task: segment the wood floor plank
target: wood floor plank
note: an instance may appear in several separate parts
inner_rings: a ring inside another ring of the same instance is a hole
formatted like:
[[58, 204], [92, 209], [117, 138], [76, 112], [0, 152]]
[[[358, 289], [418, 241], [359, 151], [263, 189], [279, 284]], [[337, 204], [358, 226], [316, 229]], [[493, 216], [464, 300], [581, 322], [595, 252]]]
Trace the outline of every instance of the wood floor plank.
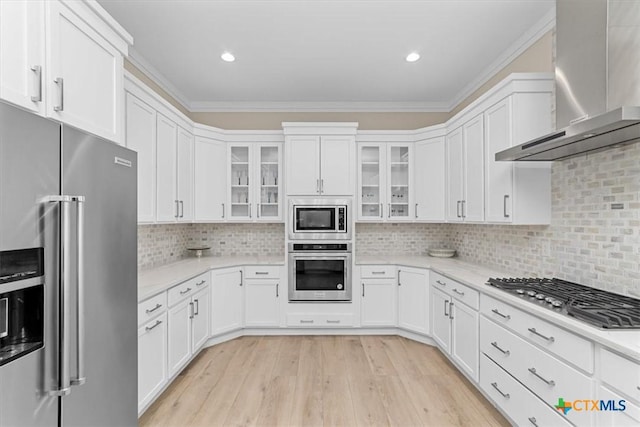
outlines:
[[323, 369], [322, 350], [319, 337], [303, 337], [301, 344], [298, 376], [322, 377], [323, 373]]
[[356, 421], [356, 425], [381, 426], [391, 425], [377, 387], [375, 375], [355, 375], [348, 378]]
[[299, 367], [300, 355], [302, 340], [298, 339], [291, 339], [287, 338], [281, 343], [280, 348], [272, 374], [275, 377], [297, 376]]
[[423, 371], [420, 368], [420, 362], [414, 359], [412, 353], [407, 351], [403, 344], [404, 338], [395, 336], [382, 336], [380, 340], [389, 358], [397, 371], [398, 375], [421, 376]]
[[361, 336], [361, 341], [370, 366], [371, 370], [374, 375], [398, 375], [398, 373], [390, 359], [386, 351], [386, 346], [382, 341], [380, 336]]
[[323, 421], [325, 426], [352, 426], [356, 425], [355, 414], [348, 380], [346, 376], [342, 375], [330, 375], [323, 378], [322, 400], [323, 406]]
[[244, 381], [246, 375], [237, 375], [225, 374], [210, 392], [200, 409], [191, 420], [191, 426], [205, 427], [206, 426], [223, 426]]
[[443, 397], [443, 393], [434, 385], [438, 384], [432, 376], [423, 376], [419, 377], [411, 376], [402, 376], [401, 379], [409, 393], [409, 398], [416, 409], [422, 425], [435, 426], [455, 426], [459, 424], [454, 413], [456, 409]]
[[367, 356], [361, 342], [360, 337], [356, 336], [346, 336], [341, 338], [344, 346], [345, 360], [346, 361], [345, 365], [347, 369], [347, 375], [351, 377], [358, 376], [369, 376], [373, 374], [371, 370]]
[[255, 348], [260, 341], [260, 337], [248, 336], [237, 338], [242, 341], [234, 355], [227, 368], [227, 373], [231, 375], [242, 375], [246, 374], [246, 368], [252, 361], [255, 354]]
[[323, 378], [319, 376], [302, 375], [297, 377], [294, 399], [290, 420], [291, 425], [296, 426], [306, 426], [311, 427], [323, 425], [322, 379]]
[[330, 376], [344, 374], [346, 359], [344, 348], [344, 341], [342, 336], [324, 336], [319, 338], [322, 351], [323, 371], [323, 376]]
[[414, 406], [411, 401], [410, 396], [406, 388], [402, 382], [399, 376], [388, 375], [376, 376], [376, 382], [382, 401], [391, 424], [395, 426], [416, 426], [421, 425], [421, 420]]
[[447, 371], [454, 367], [448, 361], [438, 348], [430, 346], [412, 340], [401, 338], [399, 341], [408, 355], [415, 361], [417, 370], [423, 375], [437, 375]]
[[290, 420], [294, 402], [296, 383], [296, 376], [274, 376], [267, 386], [265, 392], [265, 398], [263, 399], [256, 424], [258, 426], [290, 426]]

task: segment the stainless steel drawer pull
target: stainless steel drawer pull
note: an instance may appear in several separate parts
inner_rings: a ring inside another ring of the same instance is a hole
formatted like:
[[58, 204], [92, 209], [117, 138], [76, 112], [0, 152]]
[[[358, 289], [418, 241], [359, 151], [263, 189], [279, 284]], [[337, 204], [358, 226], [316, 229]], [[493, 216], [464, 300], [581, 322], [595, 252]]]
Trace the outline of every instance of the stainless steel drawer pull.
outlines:
[[552, 343], [556, 340], [555, 339], [553, 336], [548, 337], [539, 333], [535, 328], [528, 328], [528, 331]]
[[385, 274], [385, 271], [372, 271], [372, 274]]
[[537, 421], [535, 417], [529, 417], [528, 419], [531, 424], [536, 427], [538, 427]]
[[187, 293], [191, 291], [191, 288], [187, 288], [186, 290], [178, 292], [180, 293], [180, 295], [188, 294]]
[[154, 329], [162, 323], [162, 321], [161, 320], [157, 320], [154, 324], [154, 325], [146, 327], [145, 328], [146, 331], [150, 331]]
[[266, 272], [258, 271], [254, 273], [257, 275], [267, 275], [270, 273]]
[[203, 280], [201, 281], [197, 283], [196, 282], [196, 286], [201, 286], [207, 282], [204, 280]]
[[511, 318], [511, 316], [509, 315], [505, 315], [501, 313], [496, 309], [492, 309], [491, 311], [497, 315], [507, 320], [510, 320]]
[[442, 286], [446, 286], [446, 283], [442, 282], [438, 280], [436, 280], [436, 283]]
[[455, 288], [454, 287], [453, 292], [454, 292], [459, 295], [463, 296], [466, 294], [463, 292], [459, 291]]
[[497, 390], [500, 395], [507, 399], [510, 399], [510, 394], [508, 393], [503, 393], [498, 387], [496, 382], [492, 383], [491, 382], [492, 387]]
[[313, 324], [314, 322], [314, 320], [300, 320], [300, 323], [305, 324]]
[[506, 356], [508, 356], [510, 355], [510, 351], [508, 350], [504, 350], [498, 346], [497, 342], [492, 342], [491, 345], [499, 351]]
[[339, 324], [342, 322], [339, 320], [327, 320], [325, 321], [329, 324]]
[[554, 386], [556, 385], [554, 380], [548, 380], [538, 374], [536, 369], [534, 368], [528, 368], [528, 371], [542, 381], [548, 385], [553, 387]]
[[157, 310], [163, 306], [160, 304], [155, 304], [157, 305], [153, 308], [151, 309], [147, 309], [144, 311], [148, 314], [153, 312]]

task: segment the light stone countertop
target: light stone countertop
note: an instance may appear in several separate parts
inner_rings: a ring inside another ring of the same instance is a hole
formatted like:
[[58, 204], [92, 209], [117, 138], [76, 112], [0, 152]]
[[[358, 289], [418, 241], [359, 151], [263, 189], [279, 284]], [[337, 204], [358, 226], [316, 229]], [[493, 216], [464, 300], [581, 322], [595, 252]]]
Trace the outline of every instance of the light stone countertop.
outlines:
[[199, 275], [213, 269], [229, 268], [234, 267], [256, 265], [284, 265], [285, 260], [284, 256], [211, 256], [199, 258], [189, 258], [174, 262], [150, 269], [139, 270], [138, 275], [138, 302], [141, 302], [166, 290], [176, 285]]
[[357, 256], [356, 265], [395, 265], [408, 267], [427, 268], [480, 291], [494, 298], [510, 304], [549, 322], [601, 344], [640, 362], [640, 330], [617, 330], [607, 331], [589, 325], [564, 315], [524, 301], [516, 296], [493, 287], [486, 285], [487, 279], [499, 277], [510, 277], [514, 275], [503, 271], [493, 269], [452, 258], [440, 258], [425, 256], [390, 256]]

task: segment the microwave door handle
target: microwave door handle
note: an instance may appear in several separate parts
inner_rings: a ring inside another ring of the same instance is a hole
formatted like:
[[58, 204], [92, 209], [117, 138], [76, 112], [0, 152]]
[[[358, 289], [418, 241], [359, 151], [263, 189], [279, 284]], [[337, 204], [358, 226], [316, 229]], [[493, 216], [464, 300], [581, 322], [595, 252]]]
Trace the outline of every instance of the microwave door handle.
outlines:
[[82, 385], [86, 382], [85, 371], [85, 306], [85, 283], [84, 260], [84, 236], [85, 198], [82, 196], [76, 196], [72, 198], [76, 205], [77, 210], [76, 229], [76, 272], [77, 276], [76, 281], [76, 320], [77, 318], [76, 339], [77, 344], [76, 351], [76, 376], [70, 379], [71, 385], [76, 386]]

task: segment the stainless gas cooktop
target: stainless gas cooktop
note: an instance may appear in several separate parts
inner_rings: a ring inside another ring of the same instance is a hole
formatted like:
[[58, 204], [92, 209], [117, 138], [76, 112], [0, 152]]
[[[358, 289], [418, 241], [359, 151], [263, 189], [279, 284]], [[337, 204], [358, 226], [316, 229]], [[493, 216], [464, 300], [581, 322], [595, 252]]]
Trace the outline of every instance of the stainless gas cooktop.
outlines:
[[490, 278], [487, 284], [520, 297], [527, 301], [574, 318], [583, 322], [599, 328], [615, 330], [624, 329], [640, 329], [640, 300], [606, 291], [593, 288], [555, 278]]

